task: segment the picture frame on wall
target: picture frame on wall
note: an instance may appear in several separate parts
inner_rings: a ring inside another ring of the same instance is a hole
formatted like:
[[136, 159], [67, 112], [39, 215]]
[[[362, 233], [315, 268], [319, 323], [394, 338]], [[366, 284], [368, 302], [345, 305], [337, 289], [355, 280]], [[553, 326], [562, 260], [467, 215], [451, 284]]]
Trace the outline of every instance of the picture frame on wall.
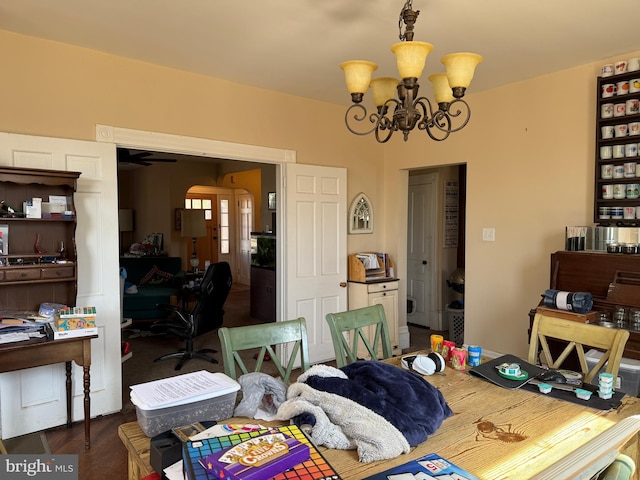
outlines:
[[183, 208], [177, 208], [175, 209], [174, 220], [174, 226], [175, 230], [180, 231], [181, 231], [182, 212]]
[[274, 192], [269, 192], [268, 195], [268, 209], [271, 210], [275, 210], [276, 208], [276, 193]]

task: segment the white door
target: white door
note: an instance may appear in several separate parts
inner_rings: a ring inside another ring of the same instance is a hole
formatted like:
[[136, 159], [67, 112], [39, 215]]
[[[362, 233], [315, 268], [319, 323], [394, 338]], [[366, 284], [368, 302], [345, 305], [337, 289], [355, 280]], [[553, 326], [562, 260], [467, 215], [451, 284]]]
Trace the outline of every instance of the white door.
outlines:
[[277, 199], [284, 197], [283, 204], [285, 213], [277, 226], [285, 242], [279, 242], [278, 253], [283, 262], [278, 262], [284, 272], [284, 279], [278, 283], [284, 312], [278, 318], [283, 320], [304, 317], [307, 323], [311, 364], [335, 358], [330, 332], [325, 318], [326, 314], [347, 310], [347, 264], [346, 241], [347, 214], [346, 193], [346, 169], [294, 164], [286, 164], [283, 168], [281, 194]]
[[[96, 307], [99, 338], [92, 341], [91, 388], [91, 417], [118, 411], [122, 408], [122, 390], [120, 352], [120, 304], [118, 240], [116, 148], [114, 144], [70, 140], [0, 133], [0, 164], [17, 167], [77, 171], [81, 172], [74, 201], [77, 212], [76, 238], [78, 265], [78, 291], [76, 304], [80, 306], [92, 305]], [[64, 363], [0, 375], [0, 417], [2, 438], [8, 438], [64, 424], [66, 420], [66, 399]], [[73, 363], [73, 421], [84, 419], [82, 369]]]
[[237, 278], [233, 282], [245, 285], [250, 285], [251, 237], [250, 236], [253, 224], [253, 198], [251, 194], [247, 193], [237, 193], [236, 196], [238, 209], [237, 216], [238, 222], [238, 249], [239, 253], [238, 258]]
[[437, 197], [437, 174], [409, 176], [408, 199], [407, 274], [407, 292], [408, 298], [413, 305], [413, 309], [407, 316], [407, 322], [436, 329], [438, 316], [435, 291], [436, 286], [434, 276], [436, 271], [434, 263], [435, 257], [435, 243], [433, 223], [436, 217]]

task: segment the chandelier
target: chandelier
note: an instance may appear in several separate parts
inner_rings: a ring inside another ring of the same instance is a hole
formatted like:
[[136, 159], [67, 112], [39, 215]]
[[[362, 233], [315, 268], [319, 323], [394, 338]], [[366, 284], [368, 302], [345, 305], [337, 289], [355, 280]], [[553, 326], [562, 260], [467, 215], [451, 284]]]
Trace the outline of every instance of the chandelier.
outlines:
[[[360, 60], [343, 62], [340, 66], [345, 73], [347, 87], [353, 103], [347, 110], [345, 116], [345, 123], [349, 131], [357, 135], [367, 135], [374, 132], [378, 143], [386, 143], [395, 131], [402, 131], [406, 142], [410, 132], [417, 126], [419, 130], [425, 130], [429, 137], [437, 141], [445, 140], [451, 133], [459, 131], [467, 125], [470, 117], [470, 107], [463, 98], [473, 76], [475, 68], [483, 60], [480, 55], [472, 53], [457, 53], [446, 55], [440, 60], [446, 66], [446, 73], [436, 73], [427, 77], [433, 86], [437, 110], [428, 98], [418, 96], [419, 87], [418, 80], [423, 71], [427, 56], [434, 48], [432, 44], [413, 40], [413, 33], [414, 24], [420, 12], [412, 10], [412, 0], [407, 0], [401, 11], [399, 20], [400, 42], [391, 46], [391, 51], [396, 55], [398, 71], [403, 80], [388, 77], [371, 79], [371, 75], [378, 67], [376, 63]], [[365, 107], [361, 103], [368, 87], [372, 89], [372, 95], [377, 111], [368, 115]], [[369, 130], [367, 121], [373, 126]]]

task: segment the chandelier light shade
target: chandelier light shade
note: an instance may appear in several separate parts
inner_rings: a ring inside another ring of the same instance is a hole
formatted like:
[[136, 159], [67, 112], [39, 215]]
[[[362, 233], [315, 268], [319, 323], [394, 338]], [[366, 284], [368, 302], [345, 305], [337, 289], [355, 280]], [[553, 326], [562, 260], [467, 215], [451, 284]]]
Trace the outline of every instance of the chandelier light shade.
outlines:
[[400, 42], [392, 45], [391, 50], [396, 56], [397, 66], [398, 72], [401, 78], [419, 78], [422, 74], [428, 54], [434, 49], [433, 45], [425, 42], [411, 41], [413, 42]]
[[[377, 142], [386, 143], [395, 131], [402, 130], [405, 142], [410, 132], [417, 126], [419, 130], [424, 130], [433, 140], [442, 141], [452, 133], [460, 130], [466, 126], [470, 118], [470, 107], [463, 98], [473, 77], [476, 66], [482, 61], [482, 56], [474, 53], [457, 53], [446, 55], [440, 60], [446, 68], [446, 73], [436, 73], [428, 77], [434, 88], [435, 106], [427, 97], [418, 97], [419, 87], [418, 80], [422, 75], [428, 55], [435, 48], [432, 44], [413, 40], [415, 22], [420, 12], [412, 10], [412, 0], [406, 0], [400, 14], [400, 42], [391, 46], [391, 51], [396, 55], [397, 67], [401, 80], [387, 77], [370, 78], [379, 66], [372, 62], [361, 60], [343, 62], [340, 66], [344, 72], [347, 86], [353, 103], [346, 111], [345, 122], [349, 131], [360, 136], [374, 133]], [[370, 87], [376, 111], [369, 115], [362, 103], [365, 93]]]
[[448, 81], [452, 89], [459, 87], [467, 88], [470, 84], [474, 74], [476, 66], [482, 61], [482, 56], [472, 53], [458, 53], [446, 55], [440, 60], [446, 67]]
[[341, 67], [345, 73], [346, 82], [349, 93], [354, 94], [364, 94], [368, 88], [370, 83], [372, 74], [378, 67], [378, 65], [372, 62], [366, 61], [349, 61], [341, 63]]
[[386, 101], [394, 96], [399, 82], [399, 80], [395, 78], [385, 77], [381, 77], [371, 80], [370, 86], [375, 107], [380, 107], [384, 105]]

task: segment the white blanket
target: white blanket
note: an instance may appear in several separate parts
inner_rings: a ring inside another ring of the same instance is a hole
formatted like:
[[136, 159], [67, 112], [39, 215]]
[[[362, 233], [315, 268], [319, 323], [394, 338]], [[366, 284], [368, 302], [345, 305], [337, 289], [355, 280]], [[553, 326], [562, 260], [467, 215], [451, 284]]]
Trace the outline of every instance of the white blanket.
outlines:
[[360, 461], [365, 463], [394, 458], [403, 453], [408, 453], [410, 449], [409, 443], [400, 431], [383, 417], [356, 402], [338, 395], [316, 390], [303, 382], [311, 375], [347, 377], [341, 370], [325, 365], [316, 365], [300, 376], [297, 382], [291, 385], [287, 392], [287, 400], [278, 408], [277, 417], [281, 420], [287, 420], [304, 413], [312, 414], [316, 421], [311, 430], [311, 437], [315, 444], [337, 449], [357, 449]]

